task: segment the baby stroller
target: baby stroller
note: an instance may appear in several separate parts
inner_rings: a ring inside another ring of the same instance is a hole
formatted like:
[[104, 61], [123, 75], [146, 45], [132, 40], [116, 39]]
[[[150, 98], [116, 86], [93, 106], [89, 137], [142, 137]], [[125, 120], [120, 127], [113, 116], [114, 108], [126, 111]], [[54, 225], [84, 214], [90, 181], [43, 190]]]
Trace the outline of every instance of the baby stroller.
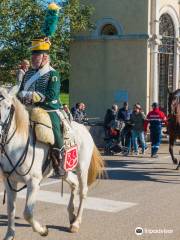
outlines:
[[114, 120], [110, 123], [110, 127], [108, 133], [108, 137], [105, 138], [104, 155], [112, 156], [113, 155], [117, 153], [122, 153], [124, 155], [128, 155], [129, 152], [127, 147], [123, 146], [122, 147], [121, 140], [121, 132], [124, 127], [125, 126], [123, 121], [118, 120]]

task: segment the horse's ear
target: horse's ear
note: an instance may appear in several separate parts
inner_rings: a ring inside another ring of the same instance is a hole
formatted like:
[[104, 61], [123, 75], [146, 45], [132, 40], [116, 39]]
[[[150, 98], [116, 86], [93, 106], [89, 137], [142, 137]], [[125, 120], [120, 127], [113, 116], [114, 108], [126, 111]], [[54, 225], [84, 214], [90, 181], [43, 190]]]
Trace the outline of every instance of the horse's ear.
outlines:
[[2, 87], [0, 87], [0, 94], [7, 96], [8, 93], [6, 88]]
[[20, 86], [16, 85], [12, 87], [8, 90], [8, 94], [12, 96], [16, 96], [17, 92], [18, 94], [19, 87]]

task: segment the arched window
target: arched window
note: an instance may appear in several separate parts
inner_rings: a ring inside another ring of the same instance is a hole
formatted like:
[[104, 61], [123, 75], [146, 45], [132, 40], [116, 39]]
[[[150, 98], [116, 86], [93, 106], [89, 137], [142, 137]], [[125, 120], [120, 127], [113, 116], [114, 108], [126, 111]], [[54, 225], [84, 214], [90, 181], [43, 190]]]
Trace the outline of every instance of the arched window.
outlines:
[[159, 33], [162, 37], [161, 39], [161, 43], [159, 46], [159, 102], [160, 106], [164, 109], [165, 112], [167, 112], [167, 98], [168, 88], [171, 92], [173, 90], [174, 70], [174, 60], [175, 40], [175, 30], [173, 21], [170, 15], [166, 13], [161, 15], [159, 22]]
[[103, 26], [101, 31], [101, 35], [110, 36], [118, 35], [118, 32], [115, 26], [111, 24], [107, 24]]
[[113, 39], [118, 37], [119, 35], [123, 35], [123, 28], [120, 22], [115, 19], [108, 17], [107, 18], [99, 19], [96, 23], [96, 27], [94, 31], [92, 32], [92, 36], [97, 38], [100, 39], [106, 37], [108, 38], [106, 39], [111, 39], [111, 36]]
[[175, 32], [174, 25], [172, 19], [169, 14], [164, 14], [160, 17], [159, 32], [162, 37], [162, 43], [159, 48], [159, 51], [163, 53], [174, 53], [174, 42]]

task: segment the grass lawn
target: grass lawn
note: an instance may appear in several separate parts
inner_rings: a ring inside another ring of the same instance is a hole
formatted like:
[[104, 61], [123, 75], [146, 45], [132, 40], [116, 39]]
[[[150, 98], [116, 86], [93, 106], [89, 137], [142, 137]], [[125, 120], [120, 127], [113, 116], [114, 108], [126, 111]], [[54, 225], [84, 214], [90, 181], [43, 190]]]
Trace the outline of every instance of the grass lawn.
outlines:
[[62, 93], [61, 92], [60, 97], [62, 104], [67, 104], [69, 107], [69, 93]]

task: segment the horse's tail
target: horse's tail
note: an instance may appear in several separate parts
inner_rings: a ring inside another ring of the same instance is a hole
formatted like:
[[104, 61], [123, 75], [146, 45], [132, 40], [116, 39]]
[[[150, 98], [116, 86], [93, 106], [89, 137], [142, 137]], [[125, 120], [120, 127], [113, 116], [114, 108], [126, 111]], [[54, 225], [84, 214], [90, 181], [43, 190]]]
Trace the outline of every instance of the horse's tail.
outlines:
[[100, 178], [100, 177], [104, 176], [105, 172], [104, 168], [105, 166], [104, 167], [104, 162], [101, 156], [99, 151], [95, 145], [94, 146], [93, 152], [90, 165], [88, 172], [88, 186], [89, 186], [94, 182], [96, 181], [97, 177]]

